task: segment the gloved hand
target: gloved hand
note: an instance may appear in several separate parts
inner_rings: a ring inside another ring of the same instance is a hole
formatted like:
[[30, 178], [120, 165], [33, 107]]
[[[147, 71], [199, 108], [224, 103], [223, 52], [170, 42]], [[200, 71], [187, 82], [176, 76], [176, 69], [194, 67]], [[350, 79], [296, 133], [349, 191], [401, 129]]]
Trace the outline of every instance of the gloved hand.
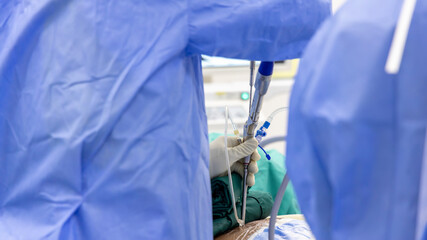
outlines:
[[[243, 177], [244, 173], [244, 167], [243, 162], [245, 157], [251, 155], [251, 159], [250, 163], [248, 167], [248, 173], [247, 182], [248, 186], [253, 186], [255, 183], [255, 179], [254, 174], [258, 172], [258, 167], [256, 162], [261, 158], [257, 151], [258, 141], [254, 138], [248, 139], [243, 143], [239, 143], [239, 138], [234, 136], [227, 136], [227, 146], [230, 163], [232, 172], [236, 172]], [[209, 170], [211, 179], [215, 177], [227, 175], [227, 169], [228, 169], [225, 157], [224, 136], [221, 136], [216, 139], [210, 143], [210, 165]]]

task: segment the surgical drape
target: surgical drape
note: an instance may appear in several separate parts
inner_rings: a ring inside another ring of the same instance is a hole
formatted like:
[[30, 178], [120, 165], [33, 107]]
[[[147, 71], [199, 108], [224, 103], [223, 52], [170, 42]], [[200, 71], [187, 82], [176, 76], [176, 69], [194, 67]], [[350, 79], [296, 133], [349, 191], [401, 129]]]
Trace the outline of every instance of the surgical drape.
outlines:
[[427, 233], [425, 199], [421, 193], [427, 188], [426, 163], [423, 156], [427, 122], [427, 69], [424, 62], [427, 52], [427, 0], [418, 1], [410, 28], [399, 74], [387, 75], [384, 70], [395, 27], [402, 4], [402, 0], [349, 0], [332, 18], [328, 19], [312, 40], [304, 53], [291, 98], [287, 153], [287, 165], [301, 208], [317, 239], [376, 239], [426, 239]]
[[0, 2], [0, 239], [208, 239], [212, 237], [211, 199], [208, 169], [208, 142], [200, 53], [243, 58], [270, 60], [298, 57], [316, 28], [329, 13], [329, 4], [327, 0], [305, 1], [278, 0], [262, 1], [146, 1], [123, 0], [119, 1], [53, 0], [14, 0]]

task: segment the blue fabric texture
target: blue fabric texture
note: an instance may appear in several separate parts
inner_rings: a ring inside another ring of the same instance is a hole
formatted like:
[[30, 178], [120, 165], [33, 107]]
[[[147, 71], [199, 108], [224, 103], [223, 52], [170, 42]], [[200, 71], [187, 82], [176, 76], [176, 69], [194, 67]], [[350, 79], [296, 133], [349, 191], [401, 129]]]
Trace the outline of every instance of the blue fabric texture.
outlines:
[[[303, 220], [291, 220], [289, 221], [276, 223], [274, 236], [274, 240], [313, 240], [315, 239], [307, 223]], [[268, 239], [268, 226], [262, 230], [256, 233], [251, 236], [248, 240], [264, 240]]]
[[401, 6], [402, 0], [349, 0], [333, 17], [327, 20], [309, 44], [302, 59], [291, 98], [287, 153], [287, 167], [303, 213], [318, 240], [345, 239], [389, 240], [406, 239], [427, 239], [427, 212], [426, 203], [427, 175], [427, 163], [423, 158], [427, 119], [427, 68], [424, 60], [427, 55], [427, 0], [418, 0], [410, 28], [400, 70], [397, 75], [386, 74], [384, 69]]
[[301, 1], [285, 0], [249, 1], [238, 0], [150, 1], [122, 0], [118, 1], [56, 0], [13, 0], [0, 2], [0, 239], [108, 239], [212, 239], [212, 210], [208, 163], [208, 139], [201, 68], [201, 54], [271, 61], [299, 57], [309, 39], [320, 24], [330, 13], [330, 3], [326, 0]]

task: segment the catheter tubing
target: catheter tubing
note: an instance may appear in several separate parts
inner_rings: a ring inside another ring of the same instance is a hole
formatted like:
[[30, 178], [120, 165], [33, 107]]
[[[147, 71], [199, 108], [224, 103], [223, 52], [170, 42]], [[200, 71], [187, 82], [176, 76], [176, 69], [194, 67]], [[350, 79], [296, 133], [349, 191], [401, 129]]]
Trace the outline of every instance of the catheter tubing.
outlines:
[[225, 110], [225, 119], [224, 142], [225, 157], [228, 168], [229, 189], [229, 190], [232, 197], [232, 206], [235, 218], [236, 218], [236, 220], [239, 224], [239, 226], [243, 226], [244, 224], [243, 220], [239, 219], [238, 216], [236, 207], [236, 203], [235, 198], [233, 185], [229, 159], [227, 143], [228, 125], [229, 114], [228, 107], [226, 107]]
[[269, 117], [268, 117], [266, 121], [271, 123], [274, 117], [279, 113], [284, 111], [288, 109], [288, 107], [283, 107], [279, 108], [272, 112]]
[[268, 235], [268, 240], [274, 240], [275, 226], [276, 220], [281, 203], [286, 189], [289, 182], [289, 179], [288, 174], [285, 174], [285, 176], [278, 191], [276, 195], [274, 204], [272, 208], [270, 220], [269, 224]]

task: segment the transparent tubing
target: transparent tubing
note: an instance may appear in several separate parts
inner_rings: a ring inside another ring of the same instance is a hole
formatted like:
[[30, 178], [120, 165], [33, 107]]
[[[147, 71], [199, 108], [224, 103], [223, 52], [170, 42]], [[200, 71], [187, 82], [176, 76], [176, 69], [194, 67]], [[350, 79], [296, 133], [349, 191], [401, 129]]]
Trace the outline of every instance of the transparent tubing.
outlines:
[[288, 107], [281, 107], [283, 108], [279, 108], [272, 112], [269, 116], [266, 121], [270, 122], [271, 124], [271, 122], [275, 116], [279, 113], [284, 111], [288, 109]]
[[233, 205], [232, 203], [234, 215], [236, 219], [239, 224], [239, 226], [243, 226], [244, 224], [244, 222], [240, 219], [238, 217], [235, 198], [233, 185], [231, 171], [230, 166], [230, 162], [228, 153], [227, 140], [228, 128], [228, 124], [229, 114], [228, 107], [226, 107], [225, 110], [225, 129], [224, 134], [225, 158], [227, 163], [228, 169], [229, 189], [232, 197]]
[[279, 113], [284, 111], [288, 109], [288, 107], [281, 107], [283, 108], [279, 108], [272, 112], [264, 122], [262, 126], [257, 130], [257, 133], [255, 137], [259, 143], [261, 143], [264, 136], [265, 138], [266, 134], [266, 131], [269, 127], [274, 117]]
[[274, 237], [276, 220], [281, 203], [286, 189], [289, 182], [289, 179], [288, 174], [285, 174], [284, 178], [279, 189], [275, 198], [274, 204], [272, 208], [271, 214], [268, 231], [268, 239], [270, 240], [274, 240]]
[[[271, 214], [268, 231], [268, 239], [270, 240], [274, 240], [274, 237], [276, 220], [281, 203], [286, 189], [289, 182], [289, 179], [288, 174], [285, 174], [284, 178], [278, 191], [272, 208]], [[267, 122], [271, 123], [274, 117], [279, 113], [284, 111], [288, 109], [288, 107], [283, 107], [277, 109], [270, 114], [266, 121]]]

